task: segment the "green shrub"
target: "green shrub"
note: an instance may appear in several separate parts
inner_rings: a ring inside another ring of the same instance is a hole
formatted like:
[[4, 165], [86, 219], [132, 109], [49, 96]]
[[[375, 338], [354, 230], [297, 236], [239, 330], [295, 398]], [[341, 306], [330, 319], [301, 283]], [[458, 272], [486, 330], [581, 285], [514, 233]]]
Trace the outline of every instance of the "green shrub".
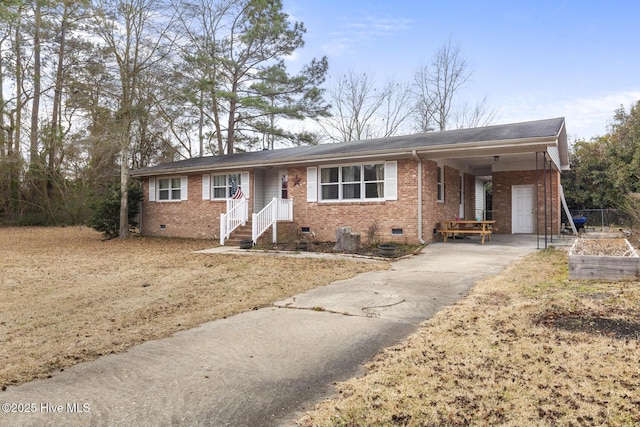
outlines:
[[[105, 188], [103, 192], [92, 201], [91, 206], [93, 213], [87, 222], [88, 226], [102, 233], [108, 238], [114, 238], [119, 235], [120, 221], [120, 204], [121, 192], [119, 183], [114, 183]], [[138, 182], [130, 184], [128, 192], [128, 219], [130, 227], [135, 227], [138, 225], [136, 220], [140, 210], [140, 203], [142, 199], [142, 189]]]

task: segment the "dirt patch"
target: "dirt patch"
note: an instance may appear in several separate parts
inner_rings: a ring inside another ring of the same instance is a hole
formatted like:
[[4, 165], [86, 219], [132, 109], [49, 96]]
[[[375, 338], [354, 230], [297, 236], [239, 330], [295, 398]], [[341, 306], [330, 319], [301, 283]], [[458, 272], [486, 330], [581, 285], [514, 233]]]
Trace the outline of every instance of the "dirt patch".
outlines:
[[618, 313], [621, 317], [611, 317], [617, 313], [597, 313], [585, 311], [579, 313], [573, 312], [546, 312], [536, 318], [536, 323], [545, 326], [572, 332], [579, 332], [602, 335], [613, 338], [623, 340], [627, 340], [631, 339], [640, 340], [640, 312]]
[[[299, 242], [291, 241], [293, 242], [270, 244], [264, 244], [254, 247], [254, 250], [300, 251], [340, 254], [334, 250], [336, 243], [327, 241], [323, 242], [318, 241], [306, 242], [303, 246]], [[403, 244], [394, 244], [395, 250], [392, 255], [382, 255], [378, 245], [364, 245], [357, 250], [353, 255], [372, 257], [381, 257], [395, 259], [414, 254], [421, 250], [423, 246]]]
[[137, 237], [126, 240], [102, 241], [100, 234], [82, 226], [65, 228], [0, 228], [0, 256], [2, 260], [0, 288], [0, 385], [17, 384], [48, 375], [53, 371], [109, 353], [119, 352], [146, 340], [161, 338], [208, 321], [263, 307], [297, 293], [363, 272], [388, 267], [383, 263], [365, 263], [342, 260], [249, 257], [217, 254], [202, 254], [192, 252], [214, 246], [212, 241]]

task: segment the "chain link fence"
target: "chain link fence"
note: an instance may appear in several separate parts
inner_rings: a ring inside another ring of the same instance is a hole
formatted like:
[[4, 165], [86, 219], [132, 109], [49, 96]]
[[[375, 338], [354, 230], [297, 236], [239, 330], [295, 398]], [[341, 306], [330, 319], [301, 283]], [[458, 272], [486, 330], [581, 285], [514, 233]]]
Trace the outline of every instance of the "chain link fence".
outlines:
[[[590, 230], [599, 231], [604, 231], [613, 228], [632, 228], [637, 225], [634, 219], [630, 215], [619, 209], [584, 209], [582, 210], [572, 210], [571, 214], [573, 218], [587, 217], [585, 228]], [[562, 221], [567, 224], [568, 220], [563, 211]]]

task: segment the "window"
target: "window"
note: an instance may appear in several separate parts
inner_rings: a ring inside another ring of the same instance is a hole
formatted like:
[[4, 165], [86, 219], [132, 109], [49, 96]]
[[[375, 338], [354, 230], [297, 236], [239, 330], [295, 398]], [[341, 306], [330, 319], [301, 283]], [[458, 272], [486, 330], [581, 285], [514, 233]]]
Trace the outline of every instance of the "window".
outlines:
[[332, 167], [320, 168], [320, 190], [321, 200], [372, 200], [384, 198], [385, 180], [385, 164], [366, 164], [364, 165], [352, 165], [337, 167]]
[[221, 199], [232, 198], [235, 193], [240, 190], [241, 182], [241, 174], [230, 174], [226, 175], [213, 175], [212, 180], [212, 199]]
[[364, 165], [364, 175], [365, 197], [366, 199], [375, 198], [383, 198], [384, 196], [385, 169], [383, 164], [376, 164], [372, 165]]
[[158, 200], [163, 201], [172, 201], [181, 200], [181, 178], [162, 178], [158, 180]]
[[437, 169], [437, 201], [440, 202], [444, 202], [444, 169], [442, 166], [438, 166]]
[[321, 178], [320, 182], [321, 190], [321, 200], [339, 200], [339, 168], [335, 167], [330, 168], [321, 168]]
[[281, 199], [288, 199], [288, 176], [286, 172], [281, 172], [281, 177], [280, 175], [281, 183], [281, 193], [280, 195]]

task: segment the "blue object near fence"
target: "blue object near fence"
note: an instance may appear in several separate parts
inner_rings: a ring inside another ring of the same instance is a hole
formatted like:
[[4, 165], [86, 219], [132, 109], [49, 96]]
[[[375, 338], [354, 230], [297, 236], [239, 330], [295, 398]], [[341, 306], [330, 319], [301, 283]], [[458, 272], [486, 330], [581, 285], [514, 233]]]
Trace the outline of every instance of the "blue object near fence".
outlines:
[[579, 217], [573, 217], [573, 221], [577, 231], [578, 231], [584, 228], [586, 224], [587, 220], [587, 218], [586, 216], [583, 216]]

